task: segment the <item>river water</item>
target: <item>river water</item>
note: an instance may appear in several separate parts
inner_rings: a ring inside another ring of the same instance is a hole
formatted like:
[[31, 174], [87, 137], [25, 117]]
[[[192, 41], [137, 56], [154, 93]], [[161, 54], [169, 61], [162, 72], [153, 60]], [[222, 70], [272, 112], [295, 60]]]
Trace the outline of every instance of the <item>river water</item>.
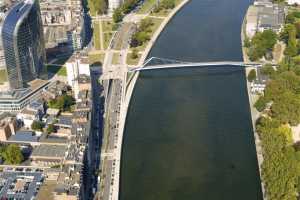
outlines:
[[[214, 67], [147, 71], [140, 74], [132, 98], [125, 128], [121, 172], [121, 183], [120, 200], [258, 200], [262, 199], [258, 169], [247, 94], [244, 69], [235, 67], [222, 66]], [[178, 13], [166, 28], [153, 48], [150, 56], [200, 62], [207, 61], [227, 60], [242, 61], [240, 38], [240, 30], [243, 17], [251, 0], [193, 0]]]

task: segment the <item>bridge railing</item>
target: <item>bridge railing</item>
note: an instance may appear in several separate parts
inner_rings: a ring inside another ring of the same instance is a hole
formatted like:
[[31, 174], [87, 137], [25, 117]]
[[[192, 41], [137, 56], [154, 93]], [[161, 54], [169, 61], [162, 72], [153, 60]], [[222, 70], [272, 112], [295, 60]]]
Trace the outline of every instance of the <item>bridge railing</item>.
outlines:
[[145, 61], [145, 62], [142, 66], [128, 70], [132, 72], [136, 71], [151, 70], [157, 69], [172, 68], [192, 67], [198, 67], [217, 66], [221, 66], [228, 65], [238, 67], [258, 67], [262, 65], [263, 64], [253, 62], [249, 63], [234, 61], [226, 61], [206, 62], [187, 62], [176, 60], [166, 59], [154, 57], [152, 57]]

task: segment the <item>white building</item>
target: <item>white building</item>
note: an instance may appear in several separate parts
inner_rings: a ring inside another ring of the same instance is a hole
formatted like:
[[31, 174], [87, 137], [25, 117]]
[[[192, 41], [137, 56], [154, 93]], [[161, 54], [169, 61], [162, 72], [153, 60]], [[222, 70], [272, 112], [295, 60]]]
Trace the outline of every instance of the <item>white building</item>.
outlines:
[[123, 3], [123, 0], [108, 0], [108, 7], [109, 13], [111, 13]]
[[287, 3], [290, 5], [294, 5], [295, 4], [300, 5], [300, 0], [287, 0]]
[[66, 63], [67, 75], [67, 80], [69, 85], [73, 88], [74, 88], [76, 80], [78, 79], [79, 75], [85, 75], [90, 76], [90, 68], [88, 60], [88, 58], [77, 53], [78, 54], [73, 55]]
[[25, 128], [29, 128], [30, 129], [32, 124], [35, 120], [39, 120], [39, 113], [36, 111], [30, 110], [26, 108], [24, 109], [16, 115], [17, 119], [22, 121], [24, 125]]

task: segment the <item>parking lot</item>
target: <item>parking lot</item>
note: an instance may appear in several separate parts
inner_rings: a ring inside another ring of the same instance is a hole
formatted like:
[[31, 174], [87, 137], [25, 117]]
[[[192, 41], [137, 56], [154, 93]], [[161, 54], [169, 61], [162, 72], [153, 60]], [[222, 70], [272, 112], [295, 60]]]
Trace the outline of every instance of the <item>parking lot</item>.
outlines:
[[18, 169], [18, 168], [14, 171], [10, 171], [4, 172], [0, 174], [0, 198], [3, 199], [7, 198], [8, 199], [15, 199], [30, 200], [36, 196], [44, 180], [44, 176], [43, 176], [42, 172], [28, 172], [32, 170], [30, 169]]

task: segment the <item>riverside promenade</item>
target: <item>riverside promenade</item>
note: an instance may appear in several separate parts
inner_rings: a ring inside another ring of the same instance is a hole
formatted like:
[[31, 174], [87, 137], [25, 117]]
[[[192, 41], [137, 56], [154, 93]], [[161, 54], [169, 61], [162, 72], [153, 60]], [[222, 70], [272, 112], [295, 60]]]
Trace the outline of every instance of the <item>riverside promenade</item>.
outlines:
[[175, 16], [177, 12], [183, 8], [190, 0], [183, 0], [180, 4], [175, 7], [164, 20], [154, 34], [150, 40], [139, 61], [138, 66], [139, 66], [143, 65], [153, 46], [156, 41], [159, 37], [161, 33], [169, 22]]
[[[133, 73], [129, 83], [127, 81], [126, 75], [124, 76], [123, 81], [123, 88], [121, 101], [120, 112], [119, 123], [118, 134], [119, 136], [117, 140], [117, 146], [114, 152], [115, 160], [115, 166], [114, 183], [111, 187], [110, 192], [111, 190], [110, 200], [119, 200], [120, 186], [121, 164], [122, 153], [123, 137], [124, 132], [126, 123], [126, 119], [130, 103], [131, 97], [133, 93], [136, 82], [138, 79], [140, 71], [139, 73], [138, 71]], [[151, 50], [152, 47], [159, 36], [166, 26], [176, 13], [184, 7], [190, 0], [183, 0], [180, 4], [175, 7], [164, 20], [154, 34], [150, 40], [145, 50], [142, 55], [140, 60], [138, 66], [142, 66]]]
[[[254, 105], [257, 100], [259, 96], [251, 93], [251, 89], [250, 82], [247, 80], [246, 79], [247, 84], [247, 89], [249, 101], [250, 111], [254, 136], [255, 142], [256, 152], [259, 170], [262, 191], [264, 200], [267, 200], [264, 183], [263, 184], [262, 177], [262, 169], [263, 157], [262, 150], [261, 141], [258, 134], [256, 130], [256, 126], [255, 125], [257, 120], [260, 116], [260, 113], [255, 109]], [[247, 20], [246, 22], [246, 20], [247, 12], [246, 14], [243, 21], [241, 29], [241, 39], [243, 59], [244, 62], [250, 62], [250, 60], [247, 54], [246, 48], [244, 47], [244, 43], [246, 36], [246, 30], [245, 32]], [[245, 68], [245, 74], [246, 78], [247, 79], [249, 73], [253, 68]]]

